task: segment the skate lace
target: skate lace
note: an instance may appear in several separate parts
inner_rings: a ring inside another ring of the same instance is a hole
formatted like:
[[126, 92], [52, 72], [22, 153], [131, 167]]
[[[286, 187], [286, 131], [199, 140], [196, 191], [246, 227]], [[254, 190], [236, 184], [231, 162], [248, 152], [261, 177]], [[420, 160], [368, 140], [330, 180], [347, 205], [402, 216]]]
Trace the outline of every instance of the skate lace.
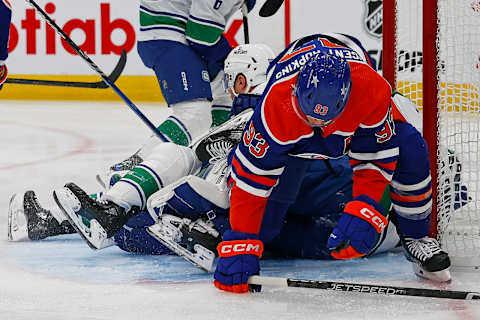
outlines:
[[135, 154], [133, 154], [133, 155], [126, 159], [121, 162], [114, 165], [109, 169], [112, 171], [119, 171], [130, 170], [137, 165], [143, 161], [143, 160], [139, 155]]
[[216, 230], [212, 221], [206, 221], [201, 218], [198, 219], [190, 223], [188, 226], [189, 231], [191, 231], [194, 229], [200, 232], [209, 234], [215, 237], [219, 235], [218, 231]]
[[24, 204], [27, 206], [31, 206], [36, 213], [38, 217], [44, 220], [49, 220], [54, 217], [52, 216], [50, 211], [46, 209], [43, 208], [40, 204], [36, 195], [34, 194], [32, 197], [32, 202], [28, 202]]
[[437, 240], [429, 237], [418, 239], [407, 238], [406, 240], [407, 244], [407, 248], [411, 255], [420, 260], [424, 261], [432, 257], [436, 254], [441, 252], [441, 249]]
[[212, 162], [227, 157], [234, 145], [230, 140], [221, 140], [219, 141], [215, 141], [205, 147], [207, 152], [212, 156], [211, 160], [210, 161]]

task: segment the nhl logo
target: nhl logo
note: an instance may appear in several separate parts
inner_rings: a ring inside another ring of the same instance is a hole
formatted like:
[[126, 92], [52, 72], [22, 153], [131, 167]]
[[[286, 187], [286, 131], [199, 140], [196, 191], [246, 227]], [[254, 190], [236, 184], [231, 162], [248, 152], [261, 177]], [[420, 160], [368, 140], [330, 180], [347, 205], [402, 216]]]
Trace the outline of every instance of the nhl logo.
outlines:
[[382, 30], [383, 14], [382, 10], [383, 8], [382, 4], [382, 0], [366, 0], [365, 3], [364, 24], [365, 30], [366, 28], [367, 33], [377, 38], [382, 38]]

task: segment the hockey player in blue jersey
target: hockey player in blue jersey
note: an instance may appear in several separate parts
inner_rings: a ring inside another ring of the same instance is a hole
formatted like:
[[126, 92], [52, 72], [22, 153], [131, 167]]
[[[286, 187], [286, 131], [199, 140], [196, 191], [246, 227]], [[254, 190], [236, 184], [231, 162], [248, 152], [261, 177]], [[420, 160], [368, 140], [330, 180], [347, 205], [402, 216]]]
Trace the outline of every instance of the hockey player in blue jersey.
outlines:
[[[374, 248], [380, 235], [388, 224], [387, 211], [379, 204], [388, 185], [393, 203], [392, 218], [401, 237], [406, 256], [417, 275], [437, 281], [450, 281], [448, 254], [442, 250], [437, 240], [430, 237], [431, 189], [430, 164], [426, 145], [419, 131], [409, 124], [392, 98], [390, 86], [374, 69], [366, 56], [352, 47], [325, 36], [314, 35], [298, 39], [277, 56], [269, 70], [270, 78], [262, 98], [246, 127], [232, 160], [230, 207], [230, 230], [226, 231], [218, 247], [219, 259], [214, 276], [214, 284], [218, 289], [239, 293], [248, 291], [248, 277], [260, 273], [259, 260], [262, 254], [264, 244], [279, 232], [288, 207], [274, 198], [275, 191], [282, 184], [282, 176], [289, 168], [290, 158], [315, 159], [336, 159], [348, 153], [353, 171], [352, 201], [347, 203], [326, 244], [335, 259], [350, 259], [365, 256]], [[270, 225], [269, 235], [265, 235], [265, 225]], [[233, 252], [234, 247], [247, 249]]]
[[[141, 0], [139, 9], [138, 52], [145, 66], [154, 71], [164, 98], [173, 113], [157, 127], [167, 140], [181, 146], [188, 146], [197, 136], [210, 128], [223, 122], [227, 119], [231, 103], [229, 96], [224, 94], [221, 84], [223, 77], [223, 63], [231, 48], [223, 33], [229, 18], [245, 5], [249, 11], [255, 6], [255, 0], [234, 0], [230, 1], [208, 0], [204, 1], [166, 0]], [[142, 161], [161, 141], [153, 134], [136, 153], [125, 160], [111, 167], [110, 175], [119, 170], [123, 173]]]
[[8, 55], [8, 48], [9, 34], [11, 19], [11, 6], [8, 0], [2, 0], [0, 3], [0, 90], [3, 84], [6, 80], [8, 72], [6, 62]]

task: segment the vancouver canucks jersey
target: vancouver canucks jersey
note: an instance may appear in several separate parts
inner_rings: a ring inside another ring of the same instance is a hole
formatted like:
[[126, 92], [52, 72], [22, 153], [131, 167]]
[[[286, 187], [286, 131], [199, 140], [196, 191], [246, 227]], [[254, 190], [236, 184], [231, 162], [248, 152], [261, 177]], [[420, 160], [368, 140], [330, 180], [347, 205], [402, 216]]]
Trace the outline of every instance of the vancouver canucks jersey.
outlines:
[[140, 27], [138, 37], [139, 41], [155, 40], [157, 39], [177, 41], [187, 44], [186, 39], [206, 45], [213, 45], [218, 42], [225, 28], [227, 21], [235, 12], [239, 10], [244, 1], [240, 0], [204, 0], [200, 1], [184, 0], [140, 0]]

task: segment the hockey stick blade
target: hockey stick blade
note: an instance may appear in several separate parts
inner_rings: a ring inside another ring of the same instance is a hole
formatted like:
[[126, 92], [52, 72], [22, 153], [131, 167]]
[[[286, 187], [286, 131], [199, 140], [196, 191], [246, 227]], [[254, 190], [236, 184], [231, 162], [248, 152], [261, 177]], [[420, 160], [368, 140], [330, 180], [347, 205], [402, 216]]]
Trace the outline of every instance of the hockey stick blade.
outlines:
[[[86, 88], [105, 89], [110, 87], [103, 80], [95, 82], [85, 82], [65, 81], [43, 80], [33, 79], [29, 79], [7, 78], [5, 83], [20, 84], [33, 85], [56, 86], [67, 87]], [[120, 58], [117, 64], [112, 72], [107, 78], [113, 83], [117, 80], [123, 71], [126, 64], [127, 58], [126, 50], [122, 50]]]
[[269, 17], [275, 14], [281, 6], [283, 4], [284, 0], [267, 0], [260, 9], [259, 14], [260, 17]]
[[435, 298], [457, 299], [464, 300], [480, 300], [480, 292], [455, 291], [447, 290], [442, 290], [422, 288], [417, 288], [390, 286], [355, 283], [349, 283], [332, 281], [310, 280], [303, 280], [288, 278], [267, 277], [257, 276], [251, 276], [248, 282], [249, 284], [260, 285], [266, 285], [286, 287], [296, 287], [346, 292], [363, 293], [392, 296], [411, 296]]

